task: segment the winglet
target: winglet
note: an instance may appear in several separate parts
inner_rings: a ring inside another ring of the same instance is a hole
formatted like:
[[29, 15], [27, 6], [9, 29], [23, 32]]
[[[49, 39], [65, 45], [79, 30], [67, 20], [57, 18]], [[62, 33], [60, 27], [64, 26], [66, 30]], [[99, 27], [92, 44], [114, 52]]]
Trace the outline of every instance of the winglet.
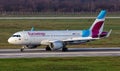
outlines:
[[112, 28], [108, 33], [106, 37], [109, 37], [112, 31]]
[[34, 31], [34, 27], [33, 28], [32, 26], [31, 31]]

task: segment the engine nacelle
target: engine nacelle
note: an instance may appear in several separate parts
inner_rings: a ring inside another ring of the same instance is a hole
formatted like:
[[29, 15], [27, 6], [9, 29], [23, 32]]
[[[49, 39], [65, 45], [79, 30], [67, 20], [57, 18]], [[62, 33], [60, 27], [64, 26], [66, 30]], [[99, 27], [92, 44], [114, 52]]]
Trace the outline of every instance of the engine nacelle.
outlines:
[[63, 42], [59, 41], [55, 41], [55, 42], [49, 44], [51, 45], [49, 45], [52, 50], [56, 50], [62, 48], [63, 48], [64, 45]]
[[27, 45], [26, 47], [30, 49], [37, 48], [37, 46], [35, 45]]

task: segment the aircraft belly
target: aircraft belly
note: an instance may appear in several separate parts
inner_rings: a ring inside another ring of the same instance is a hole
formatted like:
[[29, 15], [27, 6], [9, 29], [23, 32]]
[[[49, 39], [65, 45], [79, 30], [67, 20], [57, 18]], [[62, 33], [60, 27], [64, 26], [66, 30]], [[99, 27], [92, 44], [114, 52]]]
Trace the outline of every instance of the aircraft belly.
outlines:
[[90, 41], [88, 40], [80, 40], [76, 41], [68, 41], [67, 44], [72, 44], [72, 45], [76, 44], [80, 44], [85, 43]]

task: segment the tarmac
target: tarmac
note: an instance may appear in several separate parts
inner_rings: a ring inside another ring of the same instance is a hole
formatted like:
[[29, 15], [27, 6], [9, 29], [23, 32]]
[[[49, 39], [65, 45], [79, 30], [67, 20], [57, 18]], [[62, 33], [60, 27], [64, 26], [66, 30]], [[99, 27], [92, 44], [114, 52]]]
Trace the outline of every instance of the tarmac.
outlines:
[[104, 56], [120, 56], [120, 48], [118, 47], [113, 48], [115, 47], [111, 48], [69, 48], [67, 52], [62, 52], [61, 50], [51, 51], [44, 51], [46, 50], [42, 48], [40, 49], [26, 49], [22, 52], [20, 52], [20, 49], [0, 49], [0, 58], [38, 58], [53, 57], [89, 57]]

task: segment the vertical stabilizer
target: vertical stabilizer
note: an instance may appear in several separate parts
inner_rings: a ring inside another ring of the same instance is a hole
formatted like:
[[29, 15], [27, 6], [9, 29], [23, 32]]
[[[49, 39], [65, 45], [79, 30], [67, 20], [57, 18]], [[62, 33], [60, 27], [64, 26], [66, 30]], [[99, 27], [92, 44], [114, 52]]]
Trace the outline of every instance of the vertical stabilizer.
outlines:
[[92, 37], [95, 38], [99, 36], [102, 32], [103, 31], [104, 23], [106, 15], [106, 10], [102, 10], [99, 14], [94, 22], [90, 28], [91, 34]]

